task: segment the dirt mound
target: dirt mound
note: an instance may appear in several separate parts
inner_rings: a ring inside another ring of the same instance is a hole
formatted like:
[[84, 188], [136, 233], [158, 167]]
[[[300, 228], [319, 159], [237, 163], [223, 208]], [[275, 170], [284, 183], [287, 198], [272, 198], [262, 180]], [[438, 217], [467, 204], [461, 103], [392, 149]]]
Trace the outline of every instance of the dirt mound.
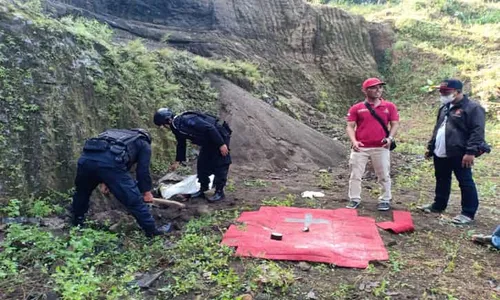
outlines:
[[254, 97], [250, 93], [226, 80], [213, 76], [211, 78], [213, 86], [218, 90], [221, 103], [221, 117], [229, 123], [233, 131], [231, 143], [231, 149], [234, 162], [238, 167], [256, 170], [277, 171], [285, 168], [292, 170], [300, 169], [309, 170], [320, 168], [335, 167], [340, 162], [346, 160], [346, 148], [339, 142], [333, 140]]

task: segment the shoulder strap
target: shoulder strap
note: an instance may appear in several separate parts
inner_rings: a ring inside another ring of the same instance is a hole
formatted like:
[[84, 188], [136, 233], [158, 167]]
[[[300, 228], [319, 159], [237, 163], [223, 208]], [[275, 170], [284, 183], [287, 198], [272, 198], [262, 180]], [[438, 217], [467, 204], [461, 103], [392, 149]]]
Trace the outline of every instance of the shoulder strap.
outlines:
[[380, 116], [376, 113], [369, 103], [368, 104], [365, 100], [364, 104], [368, 110], [369, 110], [372, 115], [380, 124], [383, 128], [386, 134], [386, 136], [389, 136], [390, 133], [387, 127], [384, 123]]
[[130, 144], [131, 143], [142, 136], [144, 135], [135, 130], [115, 129], [110, 129], [98, 135], [98, 138], [103, 139], [109, 142], [120, 143], [126, 145]]
[[183, 113], [182, 112], [181, 116], [189, 114], [194, 114], [198, 116], [203, 118], [210, 117], [216, 120], [214, 121], [216, 122], [220, 119], [216, 116], [208, 113], [204, 113], [196, 111], [187, 111]]
[[[220, 121], [219, 117], [216, 116], [208, 113], [204, 113], [196, 111], [186, 111], [182, 113], [174, 118], [185, 116], [190, 114], [195, 115], [203, 119], [204, 120], [211, 118], [213, 119], [213, 125], [216, 126], [219, 122]], [[176, 126], [175, 123], [176, 122], [172, 122], [173, 127], [182, 133], [186, 134], [188, 133], [183, 132], [180, 126]]]

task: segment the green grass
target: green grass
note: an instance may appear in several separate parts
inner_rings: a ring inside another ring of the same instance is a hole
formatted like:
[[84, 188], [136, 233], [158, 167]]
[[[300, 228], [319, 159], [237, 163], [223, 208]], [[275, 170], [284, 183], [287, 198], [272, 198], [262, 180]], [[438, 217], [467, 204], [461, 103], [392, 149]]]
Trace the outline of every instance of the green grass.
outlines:
[[[493, 152], [476, 159], [474, 170], [480, 197], [488, 202], [498, 196], [499, 176], [500, 169], [496, 161], [500, 161], [500, 154], [496, 150], [500, 145], [500, 111], [498, 86], [500, 86], [500, 52], [498, 35], [493, 34], [500, 32], [500, 3], [488, 3], [483, 1], [469, 0], [410, 0], [399, 3], [394, 2], [382, 5], [353, 5], [346, 1], [339, 6], [354, 13], [361, 14], [370, 21], [389, 21], [394, 24], [397, 40], [392, 49], [387, 52], [387, 64], [380, 68], [384, 79], [388, 82], [386, 97], [397, 104], [400, 109], [402, 124], [398, 139], [399, 143], [396, 152], [420, 159], [412, 160], [401, 167], [402, 171], [395, 179], [395, 186], [406, 191], [433, 184], [433, 171], [431, 162], [421, 160], [434, 127], [436, 110], [439, 106], [438, 95], [431, 87], [445, 78], [455, 77], [461, 79], [465, 84], [464, 92], [482, 104], [487, 110], [486, 140], [493, 146]], [[458, 190], [455, 183], [452, 190]]]
[[[489, 253], [479, 248], [463, 246], [470, 242], [466, 236], [440, 232], [441, 228], [419, 230], [411, 235], [393, 236], [402, 242], [390, 249], [390, 258], [385, 268], [372, 263], [366, 271], [356, 272], [339, 268], [331, 269], [319, 264], [309, 271], [310, 277], [300, 278], [293, 264], [234, 257], [234, 250], [220, 245], [222, 233], [239, 215], [239, 210], [228, 210], [190, 220], [180, 236], [168, 238], [176, 245], [168, 250], [161, 239], [147, 241], [139, 231], [129, 235], [115, 234], [98, 228], [78, 229], [54, 233], [34, 226], [8, 225], [0, 254], [0, 290], [11, 298], [19, 298], [24, 291], [35, 291], [40, 294], [56, 290], [64, 299], [139, 299], [145, 297], [140, 290], [130, 285], [135, 273], [159, 269], [167, 270], [159, 283], [158, 298], [236, 299], [243, 294], [266, 294], [271, 299], [303, 297], [311, 288], [308, 278], [315, 278], [314, 287], [325, 286], [319, 294], [329, 299], [364, 298], [368, 297], [389, 298], [390, 292], [395, 290], [404, 293], [412, 285], [412, 296], [423, 299], [432, 298], [460, 299], [468, 296], [457, 284], [463, 274], [474, 273], [473, 282], [498, 279]], [[415, 192], [417, 202], [403, 203], [411, 208], [429, 201], [434, 181], [432, 162], [421, 159], [432, 131], [438, 106], [437, 95], [428, 89], [445, 77], [456, 76], [473, 83], [466, 88], [485, 105], [491, 105], [487, 127], [487, 140], [493, 147], [493, 152], [476, 160], [474, 174], [481, 199], [481, 206], [492, 210], [498, 207], [500, 124], [495, 118], [493, 99], [500, 79], [498, 53], [494, 46], [498, 38], [494, 33], [498, 31], [496, 3], [487, 4], [476, 1], [423, 0], [381, 5], [341, 6], [375, 20], [393, 20], [397, 30], [397, 41], [388, 57], [390, 63], [381, 68], [388, 83], [388, 98], [397, 103], [400, 109], [402, 122], [396, 152], [406, 158], [397, 166], [398, 174], [394, 179], [395, 191]], [[97, 76], [93, 83], [100, 100], [111, 100], [100, 113], [111, 113], [110, 121], [119, 123], [121, 118], [129, 115], [117, 99], [116, 78], [131, 83], [121, 87], [121, 91], [138, 103], [156, 98], [170, 97], [168, 101], [154, 104], [177, 105], [178, 109], [208, 103], [217, 97], [202, 76], [212, 71], [234, 79], [244, 76], [252, 84], [266, 79], [256, 72], [256, 68], [245, 63], [220, 60], [211, 61], [169, 49], [149, 53], [139, 40], [122, 47], [109, 46], [104, 57], [113, 68], [104, 69], [104, 75]], [[67, 204], [69, 194], [13, 198], [1, 208], [2, 215], [43, 217], [62, 214], [61, 207]], [[70, 18], [61, 20], [55, 27], [77, 36], [86, 43], [94, 37], [107, 47], [108, 30], [98, 24]], [[261, 201], [263, 205], [296, 206], [296, 195], [290, 195], [269, 197]], [[335, 184], [330, 173], [318, 173], [314, 186], [330, 189]], [[269, 182], [257, 179], [243, 182], [244, 187], [264, 188], [269, 186]], [[371, 292], [358, 291], [360, 280], [379, 283]], [[0, 80], [11, 83], [12, 74], [6, 67], [0, 67]], [[166, 161], [155, 161], [155, 170], [160, 171], [168, 165]], [[24, 102], [23, 109], [36, 112], [40, 108]], [[236, 190], [235, 183], [229, 182], [228, 190]], [[39, 9], [37, 1], [31, 1], [32, 9]], [[182, 92], [188, 86], [193, 96]], [[299, 297], [295, 290], [306, 288]], [[22, 132], [23, 124], [16, 123], [17, 129]], [[424, 276], [412, 275], [424, 269]], [[40, 19], [43, 26], [52, 21]], [[0, 136], [0, 142], [5, 142], [8, 137]], [[491, 299], [499, 299], [496, 295], [491, 292]], [[458, 190], [454, 182], [454, 194]], [[154, 83], [151, 91], [149, 83]]]
[[[24, 288], [35, 289], [39, 292], [53, 290], [61, 294], [64, 299], [84, 299], [105, 297], [109, 299], [138, 298], [139, 289], [132, 284], [134, 273], [165, 269], [166, 279], [160, 282], [159, 297], [172, 298], [195, 293], [202, 294], [211, 299], [234, 299], [244, 291], [265, 292], [271, 295], [278, 295], [287, 291], [296, 280], [292, 269], [278, 262], [241, 259], [234, 256], [231, 248], [220, 245], [221, 235], [211, 229], [215, 226], [224, 226], [238, 215], [238, 211], [224, 211], [192, 220], [187, 224], [181, 238], [173, 240], [175, 246], [166, 250], [162, 239], [147, 241], [138, 231], [130, 237], [90, 228], [84, 229], [71, 229], [69, 233], [55, 235], [34, 226], [10, 225], [0, 253], [0, 289], [8, 295]], [[43, 280], [44, 276], [51, 280]]]
[[261, 201], [262, 205], [271, 206], [284, 206], [289, 207], [294, 205], [296, 200], [297, 196], [292, 194], [287, 194], [286, 196], [282, 198], [278, 197], [267, 197]]
[[475, 0], [410, 0], [399, 3], [380, 5], [354, 5], [344, 4], [340, 6], [354, 13], [362, 15], [369, 20], [378, 22], [389, 21], [393, 23], [397, 34], [397, 42], [388, 55], [391, 65], [382, 67], [383, 76], [390, 82], [389, 91], [394, 101], [403, 102], [414, 102], [428, 95], [420, 89], [427, 85], [427, 80], [436, 83], [447, 77], [457, 77], [472, 84], [466, 90], [488, 107], [493, 118], [498, 118], [499, 105], [492, 103], [500, 98], [497, 88], [500, 84], [500, 50], [497, 46], [500, 41], [496, 33], [500, 32], [500, 3], [496, 2], [487, 3], [483, 1]]

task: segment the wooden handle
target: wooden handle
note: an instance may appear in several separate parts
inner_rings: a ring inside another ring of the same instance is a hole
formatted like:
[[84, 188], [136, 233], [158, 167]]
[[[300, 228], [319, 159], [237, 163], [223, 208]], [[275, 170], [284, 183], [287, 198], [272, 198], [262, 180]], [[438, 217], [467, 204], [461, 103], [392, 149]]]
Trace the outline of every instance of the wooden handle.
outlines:
[[182, 208], [186, 207], [185, 206], [185, 204], [175, 201], [163, 199], [161, 198], [153, 198], [153, 202], [159, 204], [161, 204], [169, 206], [176, 206]]

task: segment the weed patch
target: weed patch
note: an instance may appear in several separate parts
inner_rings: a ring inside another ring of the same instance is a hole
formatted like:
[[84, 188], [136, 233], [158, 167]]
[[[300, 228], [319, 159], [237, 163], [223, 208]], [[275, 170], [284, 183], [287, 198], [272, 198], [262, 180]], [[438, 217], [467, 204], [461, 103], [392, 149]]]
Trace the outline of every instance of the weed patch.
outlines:
[[296, 200], [296, 195], [291, 194], [287, 194], [287, 196], [283, 198], [273, 197], [267, 198], [261, 201], [263, 205], [272, 206], [284, 206], [289, 207], [294, 205]]

